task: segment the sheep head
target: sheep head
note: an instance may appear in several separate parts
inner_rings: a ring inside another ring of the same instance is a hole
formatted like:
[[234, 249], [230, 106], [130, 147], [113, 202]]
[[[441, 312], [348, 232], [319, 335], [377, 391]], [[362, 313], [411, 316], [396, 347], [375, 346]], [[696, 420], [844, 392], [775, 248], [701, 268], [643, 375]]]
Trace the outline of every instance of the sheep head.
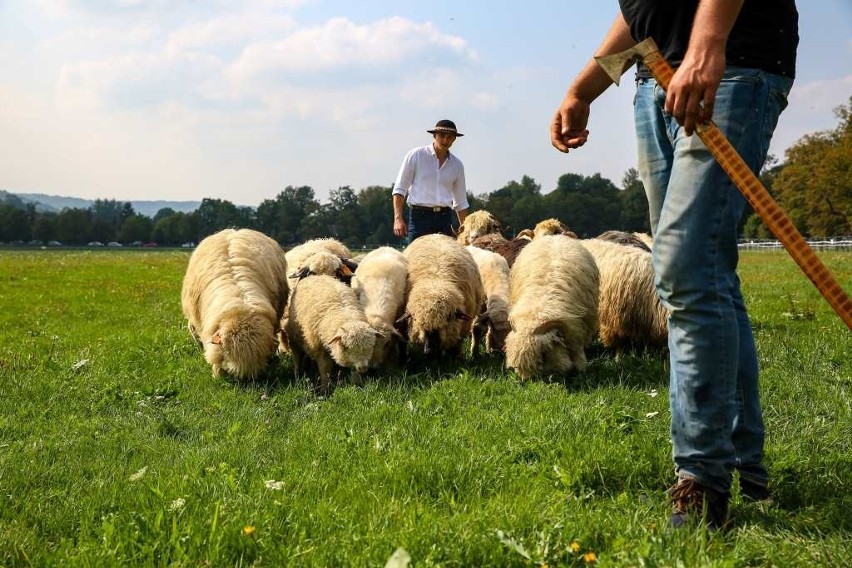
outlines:
[[264, 314], [254, 312], [243, 306], [225, 311], [204, 343], [205, 360], [212, 366], [214, 376], [225, 374], [239, 380], [255, 378], [268, 364], [270, 358], [275, 354], [278, 344], [277, 331], [268, 317]]
[[340, 367], [353, 368], [359, 373], [367, 372], [378, 334], [370, 325], [362, 321], [351, 321], [345, 323], [337, 329], [336, 333], [329, 343], [330, 355]]
[[568, 350], [564, 333], [555, 322], [546, 322], [532, 329], [520, 329], [509, 332], [506, 338], [506, 366], [515, 370], [522, 379], [528, 380], [536, 376], [562, 375], [585, 365], [575, 365]]
[[453, 351], [459, 348], [464, 338], [470, 331], [473, 317], [460, 308], [464, 303], [461, 293], [453, 288], [442, 287], [438, 289], [432, 287], [419, 291], [414, 301], [409, 297], [409, 307], [416, 306], [414, 310], [409, 309], [399, 320], [407, 324], [409, 341], [422, 347], [426, 353], [440, 350]]

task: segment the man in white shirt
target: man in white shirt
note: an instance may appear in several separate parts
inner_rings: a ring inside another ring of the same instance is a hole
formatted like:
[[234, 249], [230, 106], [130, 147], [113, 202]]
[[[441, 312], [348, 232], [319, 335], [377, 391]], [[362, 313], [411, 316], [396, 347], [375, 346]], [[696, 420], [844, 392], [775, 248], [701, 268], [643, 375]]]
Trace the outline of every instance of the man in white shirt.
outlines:
[[[410, 150], [405, 157], [394, 185], [392, 194], [394, 213], [394, 234], [400, 238], [408, 236], [408, 243], [420, 236], [437, 233], [453, 236], [452, 225], [452, 210], [456, 211], [460, 224], [468, 214], [468, 205], [463, 163], [448, 150], [460, 135], [453, 121], [444, 119], [437, 122], [434, 128], [426, 131], [434, 136], [432, 144]], [[407, 224], [403, 212], [403, 204], [407, 197], [409, 208]]]

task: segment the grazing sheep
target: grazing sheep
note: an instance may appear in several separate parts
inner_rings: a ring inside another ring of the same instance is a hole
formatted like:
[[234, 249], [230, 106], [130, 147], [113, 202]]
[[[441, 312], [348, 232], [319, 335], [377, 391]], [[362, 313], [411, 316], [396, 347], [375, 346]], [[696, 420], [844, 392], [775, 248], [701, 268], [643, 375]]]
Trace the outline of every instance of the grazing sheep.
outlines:
[[459, 229], [457, 240], [461, 245], [470, 245], [473, 240], [482, 235], [491, 234], [498, 234], [502, 232], [502, 227], [495, 217], [489, 212], [484, 210], [480, 210], [471, 213], [466, 217]]
[[508, 319], [509, 283], [510, 269], [505, 259], [499, 254], [470, 245], [466, 247], [476, 262], [486, 296], [486, 310], [477, 316], [473, 324], [473, 335], [471, 352], [475, 354], [484, 335], [486, 351], [503, 351], [506, 336], [510, 330]]
[[602, 344], [619, 352], [628, 347], [646, 347], [661, 349], [667, 346], [667, 330], [668, 312], [659, 299], [654, 285], [654, 272], [650, 252], [631, 246], [626, 246], [599, 239], [588, 239], [579, 242], [593, 255], [600, 272], [599, 320], [600, 324], [599, 337]]
[[416, 239], [403, 251], [408, 261], [409, 278], [406, 311], [399, 321], [407, 326], [409, 341], [422, 347], [425, 354], [446, 352], [456, 356], [461, 355], [461, 345], [465, 336], [470, 335], [473, 318], [479, 314], [484, 306], [485, 294], [476, 264], [469, 251], [450, 237], [433, 233]]
[[645, 244], [650, 250], [653, 244], [653, 240], [652, 236], [647, 233], [643, 232], [634, 232], [633, 235]]
[[496, 234], [490, 234], [481, 236], [473, 240], [471, 244], [476, 247], [494, 252], [505, 258], [510, 268], [511, 268], [521, 250], [532, 241], [526, 237], [517, 237], [511, 240], [507, 240], [500, 235]]
[[368, 323], [381, 333], [376, 341], [370, 366], [374, 368], [388, 367], [396, 363], [400, 350], [400, 343], [406, 340], [393, 325], [402, 314], [405, 306], [408, 275], [408, 261], [400, 251], [390, 247], [380, 247], [367, 254], [358, 265], [351, 283], [353, 289], [358, 297]]
[[306, 356], [318, 363], [321, 393], [329, 392], [331, 374], [336, 364], [345, 368], [355, 368], [356, 378], [367, 369], [375, 345], [377, 333], [368, 323], [355, 292], [348, 286], [331, 276], [317, 275], [299, 281], [292, 293], [283, 337], [293, 357], [294, 371], [297, 378], [302, 372]]
[[506, 338], [506, 367], [514, 369], [523, 379], [585, 370], [587, 362], [584, 348], [591, 343], [597, 331], [598, 322], [597, 315], [599, 287], [599, 273], [593, 257], [577, 240], [561, 235], [536, 237], [519, 255], [510, 273], [510, 307], [509, 318], [512, 330]]
[[221, 376], [223, 371], [237, 380], [252, 379], [264, 370], [276, 349], [276, 334], [288, 299], [287, 268], [285, 254], [276, 241], [258, 231], [225, 229], [204, 239], [192, 253], [183, 282], [181, 296], [182, 309], [193, 337], [203, 346], [205, 359], [212, 367], [214, 376]]
[[565, 235], [575, 239], [579, 237], [563, 223], [557, 219], [551, 218], [539, 222], [534, 229], [534, 238], [547, 235]]
[[288, 277], [288, 283], [292, 291], [298, 280], [307, 276], [321, 274], [333, 276], [348, 284], [357, 265], [352, 260], [351, 252], [344, 244], [334, 238], [320, 238], [307, 241], [293, 248], [286, 253], [288, 269], [292, 272]]
[[594, 238], [598, 240], [613, 242], [620, 245], [634, 247], [647, 252], [650, 252], [650, 248], [643, 238], [640, 237], [638, 233], [634, 233], [616, 230], [608, 230]]

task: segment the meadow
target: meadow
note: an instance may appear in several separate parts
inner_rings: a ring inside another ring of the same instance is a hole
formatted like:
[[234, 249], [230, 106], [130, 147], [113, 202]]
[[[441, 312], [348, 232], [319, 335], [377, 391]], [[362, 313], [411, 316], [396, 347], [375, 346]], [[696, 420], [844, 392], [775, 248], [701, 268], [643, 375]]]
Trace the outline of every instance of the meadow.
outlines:
[[[363, 387], [341, 386], [325, 399], [313, 395], [304, 381], [294, 381], [290, 361], [283, 357], [264, 378], [244, 387], [212, 376], [180, 313], [179, 293], [189, 251], [6, 251], [0, 251], [0, 565], [143, 566], [582, 566], [848, 566], [852, 546], [852, 334], [783, 251], [743, 253], [741, 273], [759, 347], [772, 502], [744, 502], [735, 486], [730, 529], [709, 535], [699, 528], [670, 531], [665, 491], [673, 480], [668, 430], [667, 361], [659, 354], [633, 353], [618, 358], [595, 346], [587, 373], [555, 382], [522, 382], [502, 368], [500, 358], [484, 356], [458, 363], [415, 361], [405, 369], [368, 377]], [[852, 253], [819, 253], [847, 291], [852, 291]]]

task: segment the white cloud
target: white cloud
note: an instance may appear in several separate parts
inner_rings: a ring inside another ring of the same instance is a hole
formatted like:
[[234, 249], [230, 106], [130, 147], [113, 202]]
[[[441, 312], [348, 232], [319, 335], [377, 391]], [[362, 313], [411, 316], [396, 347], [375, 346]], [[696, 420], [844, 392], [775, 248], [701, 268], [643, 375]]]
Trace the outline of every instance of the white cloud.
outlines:
[[477, 58], [476, 52], [468, 47], [461, 37], [440, 33], [431, 22], [419, 23], [402, 18], [394, 17], [366, 25], [358, 25], [345, 18], [331, 18], [323, 26], [300, 29], [281, 41], [255, 44], [246, 47], [230, 73], [235, 80], [246, 80], [278, 73], [293, 72], [309, 73], [345, 68], [379, 68], [386, 65], [408, 64], [414, 70], [425, 61], [438, 60], [450, 54], [455, 61], [475, 62]]

